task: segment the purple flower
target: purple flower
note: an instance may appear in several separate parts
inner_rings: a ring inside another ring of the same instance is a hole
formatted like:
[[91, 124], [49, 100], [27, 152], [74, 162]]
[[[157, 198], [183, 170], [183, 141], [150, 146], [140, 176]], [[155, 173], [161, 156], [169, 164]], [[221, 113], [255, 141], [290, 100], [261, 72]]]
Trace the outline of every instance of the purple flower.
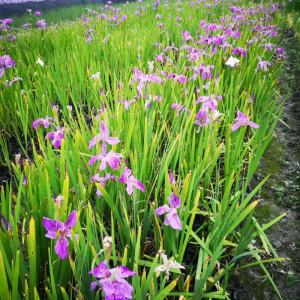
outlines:
[[25, 24], [20, 27], [25, 28], [28, 30], [28, 27], [33, 25], [29, 23], [27, 23]]
[[[106, 182], [110, 180], [111, 178], [114, 182], [115, 178], [115, 177], [109, 173], [107, 173], [105, 177], [100, 177], [99, 174], [94, 175], [90, 180], [90, 184], [95, 181], [99, 182], [102, 187], [104, 188]], [[97, 189], [96, 193], [99, 199], [100, 198], [102, 197], [102, 194], [98, 188]]]
[[[199, 97], [195, 103], [196, 106], [199, 102], [203, 103], [202, 108], [203, 110], [207, 111], [209, 107], [212, 111], [216, 110], [218, 105], [218, 101], [213, 97], [215, 97], [213, 93], [210, 97], [204, 96]], [[219, 101], [222, 100], [222, 96], [218, 96], [218, 99]]]
[[257, 124], [251, 121], [249, 121], [249, 117], [245, 115], [238, 110], [237, 115], [238, 117], [234, 119], [237, 122], [232, 126], [231, 130], [234, 131], [236, 131], [238, 129], [242, 126], [246, 126], [248, 125], [253, 128], [256, 129], [258, 129], [260, 126]]
[[55, 119], [51, 117], [48, 117], [48, 115], [45, 119], [41, 118], [39, 118], [35, 121], [33, 123], [33, 127], [36, 131], [39, 125], [44, 126], [45, 129], [48, 129], [51, 124], [51, 122], [49, 120], [55, 121]]
[[36, 16], [41, 16], [44, 15], [40, 12], [37, 11], [33, 14]]
[[[68, 248], [69, 242], [67, 238], [66, 237], [70, 238], [72, 241], [72, 236], [70, 231], [77, 223], [76, 215], [76, 211], [74, 210], [73, 210], [70, 215], [68, 219], [65, 223], [60, 222], [59, 220], [54, 220], [43, 217], [43, 224], [47, 231], [48, 231], [46, 235], [45, 236], [51, 239], [55, 239], [58, 232], [59, 239], [58, 237], [58, 239], [56, 243], [55, 250], [56, 254], [58, 254], [63, 261], [68, 255]], [[75, 234], [75, 236], [78, 240], [78, 235]]]
[[105, 39], [101, 42], [106, 43], [107, 42], [110, 37], [110, 36], [109, 32], [106, 38], [103, 38]]
[[170, 185], [175, 184], [176, 184], [176, 182], [172, 172], [170, 168], [169, 173]]
[[4, 73], [5, 73], [5, 69], [12, 68], [12, 66], [16, 66], [16, 63], [11, 59], [9, 55], [5, 55], [1, 57], [0, 58], [0, 78], [3, 77]]
[[184, 41], [189, 41], [189, 40], [193, 42], [194, 41], [191, 35], [188, 31], [182, 31], [181, 33], [184, 39]]
[[125, 167], [124, 171], [120, 178], [118, 180], [119, 182], [127, 184], [126, 190], [129, 195], [132, 195], [133, 191], [133, 187], [135, 187], [140, 190], [144, 192], [145, 192], [145, 188], [144, 188], [142, 183], [132, 175], [132, 170], [126, 167]]
[[248, 50], [240, 47], [236, 47], [238, 48], [233, 49], [232, 54], [237, 54], [237, 55], [241, 54], [245, 59], [246, 55], [246, 50]]
[[206, 78], [211, 79], [213, 75], [211, 72], [215, 67], [210, 65], [205, 66], [202, 62], [202, 65], [197, 69], [196, 65], [193, 69], [194, 74], [187, 81], [196, 80], [199, 74], [202, 74], [202, 77], [205, 82], [208, 79]]
[[173, 77], [174, 77], [174, 80], [175, 84], [178, 80], [183, 84], [184, 84], [186, 80], [186, 76], [174, 74], [171, 74], [167, 76], [167, 79], [169, 79]]
[[164, 57], [163, 55], [163, 51], [162, 53], [158, 55], [156, 53], [155, 56], [156, 54], [155, 60], [158, 61], [164, 62], [164, 59], [167, 59], [169, 57]]
[[136, 102], [136, 99], [132, 99], [134, 100], [130, 100], [129, 102], [126, 100], [117, 100], [118, 103], [123, 103], [125, 107], [126, 111], [127, 110], [131, 107], [131, 104]]
[[107, 143], [111, 145], [114, 145], [119, 143], [120, 142], [119, 138], [115, 137], [109, 137], [110, 130], [109, 132], [109, 130], [106, 126], [104, 121], [102, 120], [100, 127], [100, 134], [99, 134], [90, 141], [89, 145], [89, 149], [90, 149], [96, 145], [98, 141], [99, 142], [102, 141], [102, 147], [107, 147], [106, 144]]
[[179, 217], [177, 213], [177, 209], [181, 206], [180, 198], [173, 193], [175, 192], [172, 192], [172, 196], [168, 197], [168, 201], [171, 207], [167, 206], [166, 204], [160, 207], [155, 210], [155, 215], [161, 215], [165, 213], [168, 213], [165, 220], [164, 224], [166, 225], [170, 225], [173, 229], [178, 230], [182, 230], [182, 225]]
[[265, 47], [265, 49], [271, 51], [272, 52], [274, 48], [275, 50], [276, 46], [277, 45], [270, 43], [266, 44], [263, 44], [259, 46], [261, 47]]
[[106, 150], [108, 150], [104, 147], [102, 147], [102, 153], [91, 158], [88, 164], [90, 166], [95, 162], [99, 160], [101, 161], [100, 168], [101, 172], [102, 170], [103, 172], [106, 167], [108, 163], [112, 169], [117, 170], [119, 165], [121, 165], [120, 158], [122, 158], [124, 156], [120, 153], [115, 153], [111, 150], [110, 152], [106, 154]]
[[267, 71], [267, 67], [272, 65], [271, 64], [269, 61], [261, 61], [263, 60], [259, 57], [261, 56], [258, 56], [259, 61], [256, 71], [257, 71], [261, 69], [264, 69], [262, 70]]
[[[134, 272], [131, 272], [128, 268], [123, 266], [114, 268], [110, 270], [108, 268], [105, 260], [101, 263], [91, 271], [90, 270], [89, 274], [93, 274], [96, 279], [101, 279], [91, 283], [91, 290], [94, 290], [97, 286], [99, 281], [105, 293], [105, 300], [115, 300], [119, 299], [121, 300], [132, 299], [132, 294], [133, 290], [132, 286], [123, 278], [127, 278], [138, 274]], [[111, 280], [111, 276], [115, 274], [114, 278], [115, 279]]]
[[49, 132], [45, 137], [45, 139], [49, 138], [53, 139], [52, 144], [57, 148], [59, 148], [63, 139], [64, 139], [64, 127], [60, 128], [54, 125], [56, 129], [56, 131], [54, 132]]
[[24, 186], [28, 186], [28, 181], [26, 175], [24, 175], [23, 182], [23, 184]]
[[179, 117], [180, 110], [183, 114], [186, 109], [187, 111], [189, 116], [191, 112], [191, 110], [188, 110], [187, 109], [187, 108], [183, 105], [180, 105], [176, 103], [175, 103], [171, 105], [171, 109], [178, 109], [177, 112], [177, 117]]
[[40, 20], [38, 21], [37, 21], [36, 25], [46, 29], [46, 22], [45, 24], [46, 20]]
[[11, 226], [3, 215], [2, 216], [2, 220], [6, 231], [10, 229], [11, 227]]

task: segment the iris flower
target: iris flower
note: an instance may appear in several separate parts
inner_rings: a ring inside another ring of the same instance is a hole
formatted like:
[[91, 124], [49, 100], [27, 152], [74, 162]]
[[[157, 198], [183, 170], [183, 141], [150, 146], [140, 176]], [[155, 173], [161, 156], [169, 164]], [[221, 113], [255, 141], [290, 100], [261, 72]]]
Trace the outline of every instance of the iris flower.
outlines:
[[123, 103], [126, 110], [128, 110], [131, 106], [131, 104], [136, 102], [136, 99], [133, 99], [129, 101], [125, 100], [117, 100], [118, 103]]
[[103, 172], [106, 167], [108, 163], [112, 169], [117, 170], [119, 165], [121, 165], [120, 158], [122, 158], [124, 156], [120, 153], [115, 153], [112, 151], [111, 151], [108, 153], [106, 153], [106, 147], [102, 147], [102, 153], [91, 158], [88, 164], [90, 166], [95, 162], [99, 160], [101, 161], [100, 168], [101, 172], [102, 170]]
[[171, 207], [170, 207], [166, 204], [160, 207], [155, 210], [155, 215], [161, 215], [165, 213], [167, 213], [166, 218], [164, 224], [166, 225], [170, 225], [173, 229], [178, 230], [182, 230], [182, 225], [179, 217], [177, 213], [177, 209], [181, 206], [180, 198], [174, 194], [174, 192], [173, 191], [170, 197], [168, 197], [168, 201]]
[[[109, 173], [107, 173], [105, 177], [100, 177], [99, 174], [94, 175], [90, 180], [90, 184], [95, 181], [100, 183], [100, 185], [104, 188], [106, 182], [110, 180], [115, 181], [115, 177]], [[102, 194], [98, 188], [97, 189], [96, 193], [99, 199], [100, 198], [102, 197]]]
[[[76, 215], [76, 211], [74, 209], [69, 216], [68, 220], [64, 223], [63, 223], [58, 220], [54, 220], [43, 217], [43, 224], [47, 231], [48, 231], [46, 235], [45, 236], [51, 239], [55, 239], [58, 232], [59, 237], [56, 243], [55, 250], [55, 251], [60, 257], [63, 261], [68, 255], [68, 248], [69, 242], [67, 238], [66, 237], [70, 238], [72, 241], [72, 236], [70, 231], [77, 223]], [[78, 240], [78, 235], [75, 234], [75, 236]]]
[[133, 191], [133, 187], [135, 187], [140, 190], [144, 192], [145, 192], [145, 188], [144, 188], [142, 183], [132, 175], [132, 170], [126, 167], [125, 168], [123, 173], [121, 176], [118, 180], [119, 182], [127, 184], [126, 190], [127, 190], [128, 195], [132, 195]]
[[49, 138], [53, 139], [52, 142], [55, 147], [58, 148], [61, 146], [61, 143], [64, 138], [64, 128], [63, 126], [60, 130], [57, 126], [54, 125], [54, 126], [56, 129], [57, 130], [53, 132], [49, 132], [45, 137], [45, 139]]
[[185, 83], [186, 79], [186, 77], [182, 75], [178, 75], [175, 73], [176, 74], [171, 74], [167, 76], [167, 79], [169, 79], [173, 77], [174, 77], [174, 82], [177, 83], [175, 82], [179, 81], [183, 84]]
[[156, 274], [159, 272], [166, 272], [167, 278], [167, 280], [169, 280], [170, 270], [173, 269], [185, 269], [184, 266], [181, 265], [174, 260], [170, 261], [168, 260], [167, 255], [165, 255], [163, 251], [159, 251], [159, 253], [161, 256], [163, 260], [163, 265], [161, 265], [155, 268], [155, 272]]
[[242, 126], [246, 126], [248, 125], [253, 128], [256, 129], [258, 129], [260, 126], [257, 124], [251, 121], [249, 121], [249, 117], [245, 115], [238, 110], [237, 115], [238, 117], [234, 119], [237, 122], [231, 127], [232, 131], [236, 131], [238, 129]]
[[42, 65], [40, 66], [44, 67], [44, 63], [39, 57], [36, 63], [37, 64]]
[[89, 149], [90, 149], [96, 145], [98, 141], [99, 142], [102, 141], [102, 147], [107, 147], [106, 143], [113, 145], [117, 144], [120, 142], [119, 138], [115, 137], [109, 137], [110, 130], [109, 132], [109, 130], [106, 126], [104, 121], [102, 120], [100, 127], [100, 134], [99, 134], [90, 141], [89, 145]]
[[44, 128], [48, 129], [51, 124], [51, 122], [49, 120], [55, 121], [55, 119], [51, 117], [48, 117], [48, 115], [45, 119], [41, 118], [39, 118], [35, 121], [33, 123], [33, 127], [36, 131], [38, 129], [36, 128], [40, 125], [44, 126]]
[[[105, 300], [118, 300], [132, 299], [132, 294], [133, 290], [132, 286], [123, 278], [126, 278], [137, 275], [137, 273], [131, 271], [126, 267], [123, 266], [114, 268], [109, 270], [106, 264], [106, 261], [103, 261], [91, 271], [90, 270], [89, 274], [93, 274], [95, 278], [100, 279], [96, 281], [91, 284], [91, 290], [95, 290], [98, 285], [98, 281], [102, 287], [105, 294]], [[111, 278], [113, 274], [115, 275], [111, 281]]]
[[230, 66], [230, 67], [234, 68], [239, 65], [239, 62], [241, 62], [237, 59], [231, 56], [225, 64], [226, 65]]

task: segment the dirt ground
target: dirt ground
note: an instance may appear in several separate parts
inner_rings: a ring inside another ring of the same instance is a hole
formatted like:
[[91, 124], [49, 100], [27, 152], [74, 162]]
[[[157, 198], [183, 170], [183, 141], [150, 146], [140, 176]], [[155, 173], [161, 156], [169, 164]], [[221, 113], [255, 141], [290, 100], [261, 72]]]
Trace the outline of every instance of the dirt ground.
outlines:
[[[287, 53], [287, 60], [278, 79], [281, 90], [280, 101], [287, 97], [281, 119], [287, 125], [278, 122], [274, 138], [263, 157], [255, 177], [250, 184], [252, 188], [266, 176], [272, 174], [257, 197], [264, 200], [259, 203], [255, 215], [260, 224], [266, 224], [285, 212], [288, 214], [266, 232], [279, 257], [285, 257], [291, 259], [282, 263], [267, 264], [266, 266], [281, 295], [283, 300], [300, 300], [300, 50], [293, 30], [287, 30], [280, 45]], [[232, 289], [231, 300], [275, 300], [280, 299], [260, 266], [240, 271], [238, 275], [231, 278], [230, 285]], [[256, 237], [257, 246], [261, 246], [260, 241]], [[264, 259], [271, 258], [266, 255]], [[244, 261], [245, 265], [250, 261]]]

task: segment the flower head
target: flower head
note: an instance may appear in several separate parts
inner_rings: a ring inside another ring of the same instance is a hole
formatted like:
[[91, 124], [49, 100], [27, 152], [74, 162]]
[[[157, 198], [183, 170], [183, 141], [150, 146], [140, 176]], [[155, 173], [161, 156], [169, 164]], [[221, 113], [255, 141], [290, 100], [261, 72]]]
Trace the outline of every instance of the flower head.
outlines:
[[37, 64], [42, 65], [40, 66], [44, 67], [44, 63], [39, 57], [36, 63]]
[[141, 190], [141, 191], [145, 192], [145, 188], [144, 188], [142, 183], [132, 175], [132, 171], [129, 168], [125, 167], [124, 171], [120, 178], [118, 180], [119, 182], [127, 184], [127, 188], [126, 189], [128, 194], [131, 195], [132, 195], [133, 189], [133, 187], [137, 187], [136, 188]]
[[160, 207], [155, 210], [155, 215], [161, 215], [165, 213], [167, 213], [164, 224], [166, 225], [170, 225], [173, 229], [178, 230], [182, 230], [182, 225], [179, 217], [177, 213], [177, 209], [181, 206], [180, 198], [174, 194], [174, 192], [173, 191], [170, 197], [168, 197], [168, 201], [171, 207], [170, 207], [166, 204]]
[[131, 104], [136, 102], [136, 99], [133, 99], [129, 101], [125, 100], [117, 100], [118, 103], [123, 103], [126, 110], [128, 110], [131, 106]]
[[114, 153], [112, 150], [108, 153], [106, 153], [106, 147], [102, 147], [102, 153], [91, 158], [88, 164], [90, 166], [95, 162], [99, 160], [101, 161], [100, 168], [101, 172], [102, 170], [103, 172], [106, 167], [108, 163], [112, 169], [117, 170], [119, 165], [121, 165], [120, 158], [122, 158], [124, 156], [120, 153]]
[[238, 129], [242, 126], [246, 126], [248, 125], [253, 128], [256, 129], [258, 129], [260, 126], [257, 124], [251, 121], [249, 121], [249, 117], [245, 115], [238, 110], [237, 115], [238, 117], [234, 119], [237, 122], [232, 126], [231, 130], [234, 131], [236, 131]]
[[[96, 281], [91, 284], [91, 290], [94, 290], [97, 286], [99, 281], [105, 293], [105, 299], [107, 300], [128, 299], [132, 299], [132, 294], [133, 290], [132, 286], [123, 278], [126, 278], [137, 275], [137, 273], [131, 271], [126, 267], [123, 266], [114, 268], [109, 270], [107, 266], [106, 261], [103, 261], [91, 271], [90, 270], [89, 274], [93, 274], [95, 278], [100, 279]], [[112, 281], [111, 278], [113, 274], [115, 275]]]
[[51, 117], [48, 117], [48, 115], [45, 119], [41, 118], [39, 118], [35, 121], [33, 123], [33, 127], [36, 131], [38, 129], [36, 128], [40, 125], [47, 129], [48, 129], [51, 124], [51, 122], [49, 120], [55, 121], [55, 119]]
[[53, 132], [49, 132], [45, 137], [45, 139], [49, 138], [53, 139], [52, 142], [55, 147], [58, 148], [60, 147], [61, 143], [64, 138], [64, 127], [60, 128], [54, 125], [56, 129], [57, 130]]
[[120, 142], [119, 138], [115, 137], [109, 137], [110, 130], [109, 132], [109, 130], [106, 126], [104, 121], [102, 120], [100, 127], [100, 134], [99, 134], [90, 141], [89, 145], [89, 149], [90, 149], [96, 145], [96, 143], [102, 141], [102, 147], [107, 147], [106, 143], [113, 145], [117, 144]]
[[4, 227], [6, 231], [10, 229], [11, 227], [11, 226], [3, 215], [2, 214], [2, 219], [4, 226]]
[[159, 272], [163, 272], [165, 271], [167, 276], [167, 280], [169, 280], [170, 270], [173, 269], [185, 269], [185, 268], [174, 260], [170, 261], [168, 260], [167, 255], [165, 255], [163, 251], [159, 251], [158, 253], [160, 254], [163, 260], [163, 265], [161, 265], [155, 268], [155, 272], [157, 273]]
[[225, 64], [233, 68], [234, 68], [239, 65], [239, 61], [238, 59], [231, 56]]
[[[107, 173], [105, 177], [100, 177], [98, 173], [91, 178], [89, 183], [91, 183], [95, 181], [100, 183], [100, 185], [104, 188], [106, 182], [110, 180], [111, 178], [114, 182], [115, 178], [115, 177], [109, 173]], [[97, 188], [97, 189], [96, 193], [99, 199], [100, 197], [101, 199], [102, 195], [101, 191]]]
[[[70, 231], [77, 223], [76, 215], [76, 211], [74, 209], [69, 216], [68, 220], [64, 223], [63, 223], [58, 220], [54, 220], [43, 217], [43, 224], [47, 231], [48, 231], [46, 235], [45, 236], [51, 239], [55, 239], [57, 235], [57, 233], [59, 237], [56, 243], [55, 250], [55, 251], [60, 257], [63, 261], [68, 255], [68, 248], [69, 242], [67, 238], [66, 237], [70, 238], [72, 241], [72, 236]], [[75, 237], [78, 238], [78, 235], [75, 234]]]
[[101, 82], [100, 73], [101, 72], [97, 72], [97, 73], [91, 76], [90, 79], [94, 79], [95, 82], [98, 82], [96, 81]]

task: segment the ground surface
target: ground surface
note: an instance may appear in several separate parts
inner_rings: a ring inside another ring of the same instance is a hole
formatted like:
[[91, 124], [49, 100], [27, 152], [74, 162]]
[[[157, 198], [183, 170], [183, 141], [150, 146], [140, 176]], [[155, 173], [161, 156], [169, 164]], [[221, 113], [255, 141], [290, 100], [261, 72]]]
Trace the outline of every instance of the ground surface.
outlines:
[[[278, 79], [281, 89], [281, 102], [287, 95], [281, 120], [286, 123], [288, 127], [282, 123], [277, 124], [274, 138], [264, 155], [256, 175], [251, 184], [252, 188], [266, 176], [271, 173], [270, 178], [261, 190], [258, 198], [264, 200], [259, 203], [255, 215], [260, 224], [266, 224], [287, 211], [287, 215], [267, 231], [267, 235], [276, 250], [279, 257], [287, 257], [292, 261], [286, 261], [281, 264], [277, 263], [268, 265], [267, 268], [284, 300], [295, 300], [300, 299], [300, 179], [300, 51], [293, 30], [287, 30], [280, 45], [287, 53], [287, 60]], [[259, 267], [243, 270], [236, 276], [231, 279], [232, 291], [232, 299], [245, 300], [275, 300], [279, 299], [263, 270]], [[250, 261], [244, 261], [245, 265]], [[255, 243], [259, 243], [258, 238]], [[265, 259], [270, 258], [265, 255]]]

